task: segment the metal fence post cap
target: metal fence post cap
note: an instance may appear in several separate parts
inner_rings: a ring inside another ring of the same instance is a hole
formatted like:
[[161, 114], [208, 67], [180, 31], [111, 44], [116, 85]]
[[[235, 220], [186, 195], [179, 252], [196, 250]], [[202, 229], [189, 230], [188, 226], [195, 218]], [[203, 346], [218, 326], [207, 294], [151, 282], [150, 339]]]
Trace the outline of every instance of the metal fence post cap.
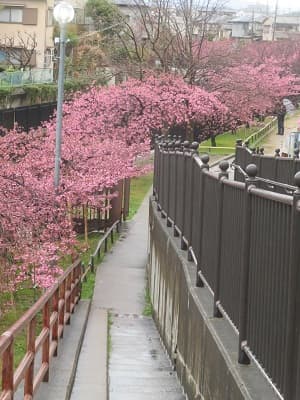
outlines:
[[185, 149], [189, 149], [190, 145], [190, 142], [187, 140], [183, 142], [183, 145]]
[[245, 147], [248, 147], [249, 145], [249, 141], [245, 141], [244, 143]]
[[173, 140], [170, 142], [169, 142], [168, 146], [170, 150], [174, 150], [175, 146], [175, 141]]
[[202, 162], [204, 165], [208, 165], [210, 159], [208, 154], [203, 154], [200, 158]]
[[275, 157], [280, 157], [280, 149], [276, 149], [275, 152]]
[[300, 153], [299, 149], [295, 149], [294, 154], [295, 158], [299, 158], [299, 151]]
[[263, 155], [264, 155], [264, 148], [260, 148], [260, 154]]
[[237, 139], [236, 142], [236, 146], [242, 146], [243, 142], [243, 140], [241, 139]]
[[300, 192], [300, 171], [299, 171], [295, 174], [294, 179], [294, 183], [296, 187], [297, 185], [297, 192]]
[[197, 151], [199, 147], [199, 143], [195, 141], [191, 143], [191, 146], [190, 146], [193, 151], [197, 152]]
[[181, 141], [179, 140], [178, 139], [175, 143], [175, 149], [180, 150], [181, 150]]
[[256, 148], [252, 148], [250, 149], [252, 153], [252, 154], [256, 154]]
[[219, 165], [219, 167], [222, 172], [226, 172], [228, 170], [229, 166], [229, 162], [224, 160], [225, 161], [221, 161]]
[[258, 170], [257, 166], [254, 164], [249, 164], [246, 168], [246, 172], [250, 179], [251, 178], [255, 178], [257, 176]]

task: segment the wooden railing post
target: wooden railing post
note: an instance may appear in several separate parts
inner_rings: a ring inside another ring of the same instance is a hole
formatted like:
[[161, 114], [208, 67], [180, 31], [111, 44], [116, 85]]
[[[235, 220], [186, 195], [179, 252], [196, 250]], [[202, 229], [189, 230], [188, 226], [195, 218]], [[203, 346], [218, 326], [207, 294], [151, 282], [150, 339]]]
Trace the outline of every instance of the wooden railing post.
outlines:
[[[66, 290], [65, 294], [66, 310], [66, 314], [68, 314], [67, 325], [71, 324], [70, 323], [71, 315], [71, 280], [71, 275], [69, 275], [66, 279]], [[69, 296], [66, 298], [67, 294]]]
[[43, 344], [42, 351], [42, 363], [44, 364], [48, 364], [48, 370], [44, 376], [43, 380], [44, 382], [48, 382], [49, 378], [49, 360], [50, 340], [50, 303], [49, 301], [44, 305], [43, 312], [43, 328], [48, 330], [47, 338]]
[[58, 332], [59, 324], [59, 287], [55, 292], [53, 297], [52, 310], [57, 313], [57, 317], [53, 325], [52, 330], [52, 341], [56, 341], [56, 348], [53, 355], [56, 356], [57, 356], [58, 348], [58, 344], [59, 336]]
[[14, 343], [13, 340], [13, 336], [9, 333], [7, 333], [7, 336], [9, 336], [10, 342], [9, 346], [6, 349], [3, 354], [2, 361], [2, 390], [6, 392], [10, 392], [11, 394], [10, 400], [13, 400], [14, 396], [14, 358], [13, 347]]
[[[59, 326], [64, 326], [65, 308], [66, 307], [65, 300], [66, 284], [66, 280], [64, 280], [61, 285], [60, 288], [59, 299], [61, 303], [59, 313]], [[60, 334], [60, 337], [63, 337], [63, 327]]]
[[27, 336], [27, 354], [30, 353], [34, 354], [33, 355], [33, 359], [27, 369], [25, 375], [24, 393], [24, 397], [29, 396], [29, 398], [33, 396], [33, 389], [34, 371], [35, 351], [36, 321], [36, 317], [34, 317], [29, 323], [28, 327]]

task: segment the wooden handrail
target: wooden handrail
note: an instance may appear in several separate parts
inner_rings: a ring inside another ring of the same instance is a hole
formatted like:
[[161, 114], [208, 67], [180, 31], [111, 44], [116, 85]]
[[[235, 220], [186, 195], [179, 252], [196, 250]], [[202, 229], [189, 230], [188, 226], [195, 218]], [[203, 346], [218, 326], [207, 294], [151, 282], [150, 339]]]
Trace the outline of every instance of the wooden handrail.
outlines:
[[[82, 264], [80, 258], [70, 266], [50, 289], [46, 291], [36, 303], [14, 324], [5, 332], [0, 337], [0, 356], [2, 360], [2, 389], [0, 393], [0, 400], [13, 400], [14, 394], [23, 380], [24, 382], [24, 399], [32, 399], [38, 387], [42, 381], [48, 382], [49, 376], [49, 367], [52, 357], [57, 355], [58, 342], [63, 335], [65, 325], [70, 323], [71, 314], [80, 297], [82, 269]], [[25, 329], [27, 330], [27, 338], [26, 353], [14, 372], [14, 353], [13, 349], [14, 341], [18, 334]], [[42, 311], [43, 317], [42, 328], [38, 336], [36, 333], [36, 322], [37, 314]], [[36, 373], [34, 367], [37, 352], [41, 349], [42, 355], [42, 362]]]

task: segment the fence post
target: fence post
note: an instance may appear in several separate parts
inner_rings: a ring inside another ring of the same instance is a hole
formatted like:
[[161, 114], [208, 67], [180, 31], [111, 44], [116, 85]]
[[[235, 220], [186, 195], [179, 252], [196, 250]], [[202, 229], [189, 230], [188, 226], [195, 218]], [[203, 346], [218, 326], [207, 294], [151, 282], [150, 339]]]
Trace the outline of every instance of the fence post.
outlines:
[[242, 262], [241, 276], [240, 293], [240, 304], [239, 327], [239, 341], [238, 362], [241, 364], [249, 364], [250, 361], [244, 349], [246, 342], [247, 321], [248, 315], [248, 292], [249, 286], [250, 248], [251, 224], [252, 211], [251, 200], [251, 188], [256, 185], [256, 178], [258, 170], [256, 164], [251, 164], [246, 167], [246, 172], [248, 176], [245, 182], [245, 195], [244, 199], [245, 203], [244, 213], [244, 232], [243, 239]]
[[220, 278], [221, 258], [222, 240], [223, 218], [223, 211], [224, 189], [224, 179], [228, 179], [228, 173], [229, 163], [226, 161], [222, 161], [219, 165], [220, 171], [218, 176], [219, 180], [218, 195], [219, 200], [218, 204], [217, 217], [217, 241], [216, 245], [217, 259], [216, 273], [215, 280], [216, 284], [214, 294], [214, 310], [213, 315], [218, 318], [223, 317], [218, 307], [219, 298], [220, 294]]
[[[181, 249], [183, 250], [187, 250], [188, 247], [184, 239], [184, 235], [183, 235], [185, 223], [184, 215], [184, 211], [186, 206], [185, 201], [186, 181], [186, 179], [184, 179], [183, 184], [182, 196], [183, 202], [182, 201], [183, 206], [182, 209], [183, 217], [182, 222], [183, 220], [183, 225], [181, 228]], [[190, 156], [190, 143], [187, 139], [183, 144], [184, 148], [183, 154], [184, 160], [184, 178], [186, 174], [186, 157], [189, 156]]]
[[179, 140], [175, 142], [175, 149], [174, 147], [175, 153], [175, 201], [174, 214], [174, 218], [173, 235], [178, 238], [179, 234], [176, 228], [176, 223], [177, 223], [176, 219], [178, 204], [177, 189], [178, 185], [177, 172], [178, 170], [177, 153], [181, 151], [181, 141]]
[[[194, 191], [194, 187], [193, 183], [194, 179], [194, 171], [195, 165], [194, 160], [194, 156], [198, 154], [199, 143], [197, 142], [192, 142], [191, 147], [192, 152], [191, 155], [192, 162], [191, 175], [191, 208], [193, 204]], [[192, 237], [193, 217], [193, 211], [192, 208], [190, 213], [189, 228], [189, 234], [190, 242]], [[187, 258], [188, 256], [188, 261], [192, 261], [193, 259], [191, 251], [192, 248], [191, 243], [188, 243], [188, 253]]]
[[13, 399], [14, 387], [14, 339], [11, 333], [7, 331], [6, 336], [8, 336], [9, 337], [10, 343], [9, 345], [4, 352], [2, 358], [2, 390], [10, 392], [11, 396], [11, 399]]
[[204, 201], [205, 181], [204, 176], [205, 178], [205, 171], [209, 171], [209, 158], [208, 154], [205, 154], [200, 157], [202, 164], [200, 168], [201, 172], [200, 187], [200, 196], [199, 200], [200, 204], [200, 224], [199, 228], [200, 232], [200, 253], [197, 261], [197, 265], [196, 286], [198, 287], [202, 287], [204, 286], [204, 282], [202, 281], [200, 271], [201, 273], [201, 254], [202, 250], [203, 234], [203, 219]]
[[42, 349], [42, 362], [48, 364], [48, 370], [43, 379], [43, 382], [48, 382], [49, 380], [49, 367], [50, 359], [49, 355], [50, 343], [50, 305], [49, 301], [44, 305], [43, 312], [43, 328], [48, 330], [47, 338], [43, 344]]
[[34, 355], [34, 357], [27, 369], [25, 373], [24, 386], [24, 398], [29, 397], [33, 397], [33, 390], [34, 372], [35, 350], [35, 335], [36, 323], [36, 319], [37, 318], [33, 317], [28, 326], [27, 335], [27, 353], [30, 352]]
[[53, 356], [57, 356], [58, 351], [59, 333], [59, 301], [60, 297], [59, 295], [60, 291], [59, 287], [55, 292], [53, 298], [52, 308], [52, 312], [56, 312], [57, 313], [57, 317], [53, 325], [52, 330], [52, 341], [56, 341], [57, 342], [55, 351], [53, 355]]
[[171, 162], [170, 152], [172, 152], [174, 144], [172, 140], [168, 143], [167, 152], [168, 150], [167, 161], [167, 190], [166, 209], [165, 211], [167, 222], [166, 221], [167, 227], [171, 227], [171, 222], [169, 218], [170, 199], [170, 187], [171, 183], [170, 174], [170, 160]]
[[299, 268], [300, 260], [300, 248], [299, 244], [300, 230], [300, 213], [299, 209], [300, 193], [300, 172], [297, 172], [294, 179], [294, 182], [297, 188], [293, 196], [293, 203], [290, 236], [290, 250], [288, 272], [288, 299], [287, 320], [286, 341], [284, 387], [284, 395], [287, 400], [296, 400], [297, 394], [296, 390], [297, 378], [297, 373], [299, 357], [298, 351], [299, 347], [299, 330], [300, 326], [298, 316], [299, 312], [300, 292], [300, 284], [299, 286], [300, 272]]

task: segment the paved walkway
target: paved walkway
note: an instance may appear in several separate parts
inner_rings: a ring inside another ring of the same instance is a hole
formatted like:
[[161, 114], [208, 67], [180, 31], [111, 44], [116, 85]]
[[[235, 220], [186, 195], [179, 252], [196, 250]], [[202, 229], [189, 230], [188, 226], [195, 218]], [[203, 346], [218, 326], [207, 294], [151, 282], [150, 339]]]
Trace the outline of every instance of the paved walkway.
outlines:
[[160, 341], [159, 336], [152, 319], [143, 316], [145, 289], [146, 284], [145, 271], [147, 260], [148, 226], [148, 195], [134, 219], [130, 222], [125, 224], [120, 238], [97, 271], [95, 291], [91, 307], [91, 312], [81, 353], [79, 359], [71, 400], [106, 400], [105, 393], [106, 389], [103, 372], [103, 357], [99, 348], [104, 345], [103, 340], [105, 333], [101, 327], [105, 326], [106, 311], [109, 310], [110, 340], [112, 345], [108, 344], [109, 359], [108, 378], [109, 400], [181, 400], [185, 399], [178, 381]]
[[297, 123], [300, 119], [300, 110], [297, 110], [287, 116], [285, 120], [285, 135], [277, 135], [277, 128], [271, 133], [260, 143], [259, 147], [264, 147], [265, 151], [265, 154], [270, 155], [275, 155], [275, 149], [281, 149], [281, 151], [285, 151], [287, 140], [288, 134], [296, 130], [298, 124]]

